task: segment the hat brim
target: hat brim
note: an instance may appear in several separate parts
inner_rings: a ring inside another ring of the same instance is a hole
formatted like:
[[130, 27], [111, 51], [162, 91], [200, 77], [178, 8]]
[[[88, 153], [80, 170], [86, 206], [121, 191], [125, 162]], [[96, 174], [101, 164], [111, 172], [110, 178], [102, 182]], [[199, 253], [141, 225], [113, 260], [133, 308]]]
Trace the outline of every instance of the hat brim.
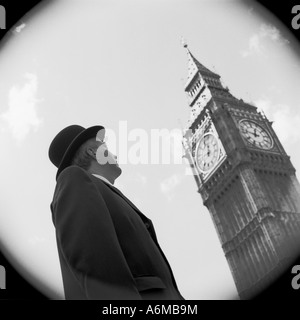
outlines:
[[96, 140], [97, 134], [100, 130], [103, 130], [103, 138], [104, 140], [105, 132], [105, 128], [102, 126], [95, 126], [88, 128], [81, 132], [74, 138], [64, 154], [64, 155], [58, 167], [58, 170], [56, 175], [56, 179], [57, 181], [59, 175], [65, 168], [69, 166], [71, 162], [73, 157], [80, 146], [86, 141], [92, 138]]

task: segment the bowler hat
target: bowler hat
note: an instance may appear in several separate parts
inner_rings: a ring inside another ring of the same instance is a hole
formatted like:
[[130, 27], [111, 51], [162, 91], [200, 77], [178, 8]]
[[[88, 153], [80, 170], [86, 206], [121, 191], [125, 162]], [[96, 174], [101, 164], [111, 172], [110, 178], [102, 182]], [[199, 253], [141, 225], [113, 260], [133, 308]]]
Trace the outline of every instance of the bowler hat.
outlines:
[[70, 125], [59, 132], [55, 137], [51, 143], [48, 154], [51, 161], [58, 169], [56, 176], [56, 180], [57, 179], [62, 170], [70, 165], [73, 157], [78, 149], [83, 143], [89, 139], [94, 138], [98, 140], [103, 140], [105, 135], [105, 128], [102, 126], [93, 126], [86, 129], [84, 127], [77, 125]]

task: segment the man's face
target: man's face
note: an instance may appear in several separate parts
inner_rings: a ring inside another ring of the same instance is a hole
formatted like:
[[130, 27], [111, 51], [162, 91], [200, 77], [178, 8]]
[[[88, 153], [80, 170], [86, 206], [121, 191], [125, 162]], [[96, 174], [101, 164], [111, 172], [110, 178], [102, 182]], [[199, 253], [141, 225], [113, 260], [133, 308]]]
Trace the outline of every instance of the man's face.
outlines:
[[116, 169], [121, 171], [121, 170], [117, 161], [117, 157], [112, 153], [109, 151], [107, 146], [105, 142], [103, 142], [97, 141], [98, 149], [97, 147], [96, 156], [97, 162], [101, 165], [110, 165], [110, 168], [116, 168]]

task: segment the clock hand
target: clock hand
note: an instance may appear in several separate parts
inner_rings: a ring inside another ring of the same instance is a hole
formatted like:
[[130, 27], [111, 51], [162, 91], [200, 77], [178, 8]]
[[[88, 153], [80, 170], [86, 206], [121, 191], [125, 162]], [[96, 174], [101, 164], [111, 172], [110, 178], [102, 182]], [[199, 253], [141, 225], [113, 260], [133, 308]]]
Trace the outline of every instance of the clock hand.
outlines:
[[207, 155], [209, 158], [210, 153], [210, 149], [208, 145], [207, 151]]

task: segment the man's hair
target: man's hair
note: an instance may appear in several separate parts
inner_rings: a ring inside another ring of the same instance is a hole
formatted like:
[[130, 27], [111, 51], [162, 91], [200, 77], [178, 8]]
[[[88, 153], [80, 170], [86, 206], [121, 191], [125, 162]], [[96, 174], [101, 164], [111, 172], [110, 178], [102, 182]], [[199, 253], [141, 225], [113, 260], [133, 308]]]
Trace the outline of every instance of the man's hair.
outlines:
[[93, 139], [90, 139], [83, 143], [78, 149], [72, 159], [71, 164], [71, 165], [75, 165], [87, 170], [89, 169], [93, 158], [91, 156], [88, 152], [88, 148], [96, 148], [96, 145], [94, 137]]

